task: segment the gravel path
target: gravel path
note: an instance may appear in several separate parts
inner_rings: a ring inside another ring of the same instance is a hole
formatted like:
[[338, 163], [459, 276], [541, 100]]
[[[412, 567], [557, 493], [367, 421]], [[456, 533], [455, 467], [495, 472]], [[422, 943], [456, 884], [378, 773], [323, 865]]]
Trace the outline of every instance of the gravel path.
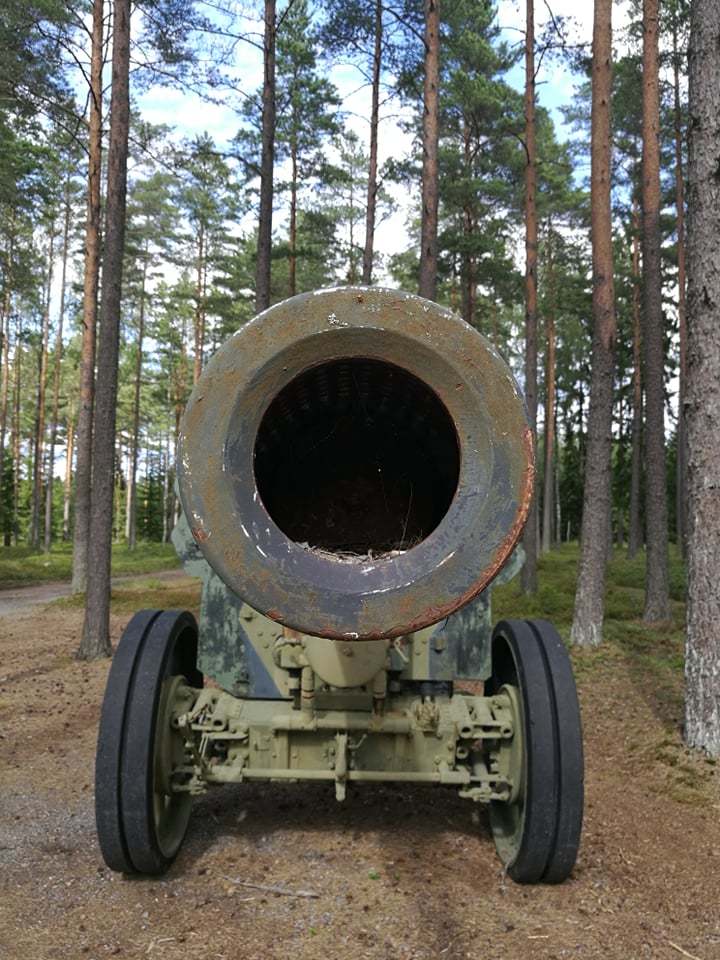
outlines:
[[[30, 612], [41, 606], [71, 594], [71, 586], [69, 581], [59, 581], [30, 585], [20, 585], [5, 589], [0, 589], [0, 617], [20, 615]], [[113, 578], [112, 582], [113, 586], [124, 583], [146, 579], [158, 580], [164, 582], [171, 582], [187, 576], [182, 569], [174, 569], [143, 574], [133, 574]]]

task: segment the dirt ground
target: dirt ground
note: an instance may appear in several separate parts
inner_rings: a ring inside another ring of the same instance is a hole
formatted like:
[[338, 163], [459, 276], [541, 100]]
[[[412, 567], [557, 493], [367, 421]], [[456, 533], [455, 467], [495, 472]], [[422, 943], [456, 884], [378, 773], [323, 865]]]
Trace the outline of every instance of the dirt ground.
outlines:
[[[661, 699], [617, 657], [589, 654], [576, 659], [585, 730], [587, 775], [585, 827], [579, 863], [571, 880], [559, 887], [520, 887], [505, 877], [495, 855], [485, 812], [441, 788], [363, 786], [338, 805], [330, 785], [242, 785], [217, 791], [197, 802], [186, 843], [172, 871], [162, 880], [130, 880], [111, 874], [101, 861], [93, 830], [93, 763], [97, 722], [108, 662], [81, 664], [72, 660], [81, 625], [80, 610], [54, 605], [0, 621], [0, 958], [4, 960], [127, 957], [271, 960], [289, 957], [334, 960], [422, 960], [505, 957], [526, 960], [558, 958], [720, 958], [720, 777], [717, 766], [682, 750], [676, 697]], [[112, 616], [115, 642], [130, 614]], [[282, 895], [262, 887], [281, 887]]]

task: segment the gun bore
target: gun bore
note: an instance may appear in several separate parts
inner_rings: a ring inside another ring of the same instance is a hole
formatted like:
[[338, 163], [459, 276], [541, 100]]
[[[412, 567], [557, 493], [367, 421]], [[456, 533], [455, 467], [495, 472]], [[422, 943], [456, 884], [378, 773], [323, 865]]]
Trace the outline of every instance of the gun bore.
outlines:
[[351, 357], [320, 363], [302, 372], [285, 386], [270, 403], [258, 430], [253, 456], [257, 490], [271, 518], [290, 539], [302, 545], [340, 555], [375, 557], [405, 551], [422, 542], [442, 521], [456, 493], [460, 467], [460, 449], [454, 422], [440, 398], [425, 382], [397, 365], [371, 358]]

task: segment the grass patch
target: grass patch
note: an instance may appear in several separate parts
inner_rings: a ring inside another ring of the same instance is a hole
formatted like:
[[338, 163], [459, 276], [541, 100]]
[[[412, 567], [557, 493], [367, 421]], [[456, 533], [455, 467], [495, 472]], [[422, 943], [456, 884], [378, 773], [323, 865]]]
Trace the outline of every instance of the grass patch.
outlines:
[[[169, 583], [151, 578], [131, 582], [126, 585], [113, 588], [111, 592], [111, 612], [118, 615], [133, 614], [140, 609], [187, 609], [199, 614], [201, 586], [200, 581], [189, 578], [176, 583]], [[54, 600], [51, 606], [65, 609], [83, 609], [85, 602], [85, 594], [76, 594]]]
[[[652, 626], [643, 623], [645, 563], [644, 551], [629, 561], [624, 552], [617, 551], [609, 565], [606, 581], [605, 618], [602, 644], [595, 650], [571, 649], [577, 680], [597, 680], [604, 667], [625, 672], [667, 729], [676, 732], [682, 716], [685, 608], [685, 573], [679, 552], [673, 547], [670, 553], [670, 577], [672, 604], [672, 621]], [[518, 578], [493, 590], [493, 621], [508, 618], [544, 618], [552, 621], [567, 643], [572, 623], [579, 551], [578, 543], [565, 544], [540, 558], [538, 574], [539, 588], [535, 596], [523, 596]]]
[[[0, 548], [0, 587], [54, 581], [70, 580], [72, 573], [72, 543], [62, 543], [54, 546], [49, 554], [35, 551], [26, 546]], [[117, 576], [148, 573], [180, 566], [172, 544], [149, 542], [140, 542], [134, 551], [129, 550], [126, 545], [114, 545], [112, 552], [112, 575]]]

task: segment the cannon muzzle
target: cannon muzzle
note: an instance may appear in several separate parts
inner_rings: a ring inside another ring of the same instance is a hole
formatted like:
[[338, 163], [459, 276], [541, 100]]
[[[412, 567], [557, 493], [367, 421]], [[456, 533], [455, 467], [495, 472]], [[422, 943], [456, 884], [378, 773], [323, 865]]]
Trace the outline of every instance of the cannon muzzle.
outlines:
[[502, 568], [523, 530], [533, 489], [533, 445], [520, 394], [508, 366], [485, 338], [444, 308], [416, 296], [380, 288], [347, 287], [300, 295], [270, 308], [239, 330], [212, 358], [192, 392], [183, 421], [178, 468], [180, 497], [195, 539], [209, 563], [230, 588], [254, 608], [289, 627], [309, 634], [340, 639], [393, 638], [442, 620], [478, 594]]

